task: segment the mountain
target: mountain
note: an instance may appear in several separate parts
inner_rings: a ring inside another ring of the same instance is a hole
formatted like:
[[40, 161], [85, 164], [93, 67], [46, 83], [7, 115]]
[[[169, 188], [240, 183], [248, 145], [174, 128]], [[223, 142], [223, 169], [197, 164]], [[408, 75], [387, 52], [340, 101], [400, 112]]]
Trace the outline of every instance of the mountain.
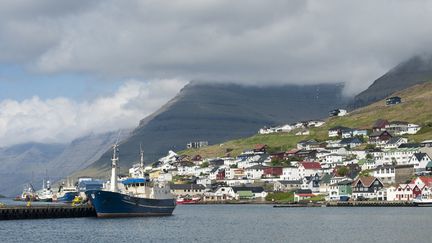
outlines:
[[[177, 96], [152, 115], [142, 120], [130, 137], [120, 144], [120, 162], [123, 172], [138, 160], [139, 145], [142, 144], [145, 151], [145, 158], [146, 162], [152, 162], [164, 155], [170, 150], [185, 150], [187, 142], [204, 140], [214, 144], [224, 141], [251, 135], [256, 133], [258, 129], [266, 125], [286, 123], [302, 120], [323, 118], [327, 116], [329, 110], [346, 105], [347, 100], [342, 95], [343, 86], [339, 84], [335, 85], [314, 85], [302, 86], [290, 85], [267, 87], [245, 86], [233, 84], [218, 84], [198, 83], [194, 82], [187, 85], [181, 90]], [[106, 174], [110, 167], [111, 151], [108, 151], [97, 161], [85, 170], [77, 174], [98, 175]]]
[[398, 65], [382, 76], [373, 82], [373, 84], [367, 89], [356, 96], [355, 95], [354, 101], [348, 106], [351, 108], [357, 108], [368, 105], [374, 102], [387, 97], [394, 92], [402, 90], [411, 86], [425, 81], [432, 80], [432, 56], [416, 56]]
[[326, 124], [321, 127], [310, 129], [310, 135], [306, 136], [297, 136], [292, 133], [277, 133], [265, 135], [256, 135], [239, 139], [228, 141], [201, 149], [190, 149], [179, 152], [185, 154], [192, 156], [199, 154], [205, 158], [212, 157], [224, 156], [227, 148], [232, 149], [231, 155], [236, 155], [240, 153], [244, 150], [253, 148], [257, 144], [267, 144], [271, 150], [280, 151], [286, 151], [290, 149], [295, 148], [297, 143], [302, 140], [313, 139], [317, 139], [323, 141], [327, 139], [328, 135], [328, 129], [337, 126], [344, 126], [354, 128], [371, 128], [374, 122], [379, 119], [386, 119], [390, 121], [406, 121], [412, 123], [421, 125], [422, 129], [417, 134], [408, 136], [409, 140], [413, 142], [419, 142], [432, 139], [432, 99], [432, 82], [427, 82], [415, 85], [411, 87], [392, 94], [402, 97], [403, 103], [392, 106], [386, 106], [384, 100], [381, 100], [365, 107], [360, 108], [350, 112], [347, 116], [330, 118], [326, 120]]
[[47, 166], [48, 162], [63, 152], [66, 146], [63, 144], [52, 144], [30, 143], [26, 143], [0, 149], [0, 193], [6, 195], [13, 195], [22, 191], [24, 183], [29, 182], [33, 179], [40, 178], [45, 175], [45, 171], [48, 167]]
[[118, 138], [122, 140], [128, 136], [130, 131], [124, 129], [119, 135], [119, 131], [100, 134], [92, 134], [76, 139], [68, 144], [52, 144], [30, 143], [16, 145], [6, 148], [0, 149], [0, 193], [6, 195], [14, 196], [21, 192], [24, 184], [32, 181], [37, 190], [41, 187], [43, 178], [47, 176], [53, 182], [57, 181], [71, 174], [76, 171], [84, 168], [96, 160], [115, 143]]

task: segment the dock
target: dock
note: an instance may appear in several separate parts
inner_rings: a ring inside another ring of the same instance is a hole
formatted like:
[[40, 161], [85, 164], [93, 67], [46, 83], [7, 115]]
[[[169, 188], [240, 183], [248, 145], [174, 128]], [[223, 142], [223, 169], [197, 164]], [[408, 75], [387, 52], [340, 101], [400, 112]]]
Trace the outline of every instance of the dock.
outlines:
[[60, 218], [86, 217], [96, 217], [96, 213], [93, 207], [86, 205], [74, 206], [64, 204], [66, 205], [46, 205], [24, 206], [8, 206], [0, 207], [0, 220], [32, 219]]
[[342, 202], [338, 201], [340, 202], [330, 202], [326, 203], [327, 208], [328, 207], [417, 207], [418, 205], [412, 202], [408, 201], [397, 201], [393, 202], [385, 201], [352, 201]]

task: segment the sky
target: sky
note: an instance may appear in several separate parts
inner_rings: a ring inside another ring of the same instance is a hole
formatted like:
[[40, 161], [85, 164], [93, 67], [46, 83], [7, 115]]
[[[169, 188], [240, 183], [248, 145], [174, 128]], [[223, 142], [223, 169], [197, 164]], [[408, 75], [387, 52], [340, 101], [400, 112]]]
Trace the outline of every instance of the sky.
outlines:
[[201, 82], [232, 82], [248, 85], [310, 84], [323, 83], [345, 83], [345, 95], [353, 95], [367, 88], [374, 80], [399, 63], [414, 56], [429, 53], [432, 39], [432, 1], [376, 0], [353, 1], [339, 0], [267, 0], [230, 1], [226, 0], [110, 0], [98, 1], [18, 0], [12, 1], [0, 0], [0, 147], [30, 141], [43, 142], [65, 142], [90, 132], [102, 132], [137, 126], [140, 119], [150, 114], [172, 98], [190, 80]]

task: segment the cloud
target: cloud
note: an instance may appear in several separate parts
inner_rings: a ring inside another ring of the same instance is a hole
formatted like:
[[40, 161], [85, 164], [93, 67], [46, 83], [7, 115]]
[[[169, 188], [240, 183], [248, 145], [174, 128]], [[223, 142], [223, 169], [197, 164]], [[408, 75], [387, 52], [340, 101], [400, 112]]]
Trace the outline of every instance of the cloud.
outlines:
[[381, 0], [351, 1], [337, 0], [325, 1], [315, 0], [273, 1], [185, 0], [159, 1], [151, 0], [121, 1], [117, 0], [97, 1], [73, 1], [63, 8], [63, 1], [18, 1], [12, 5], [7, 1], [0, 2], [0, 56], [0, 61], [21, 63], [38, 72], [47, 73], [75, 72], [96, 74], [105, 77], [132, 77], [142, 79], [154, 79], [180, 77], [191, 80], [232, 81], [248, 84], [261, 84], [295, 83], [300, 84], [345, 82], [348, 94], [357, 92], [367, 87], [372, 81], [392, 67], [416, 54], [428, 51], [432, 38], [432, 1], [399, 1]]
[[86, 135], [91, 132], [100, 133], [126, 128], [135, 128], [138, 124], [139, 120], [152, 113], [174, 96], [187, 82], [176, 79], [164, 80], [154, 80], [150, 82], [142, 82], [135, 80], [130, 80], [126, 82], [114, 93], [110, 96], [99, 97], [89, 101], [78, 102], [65, 98], [59, 98], [43, 100], [36, 96], [22, 101], [6, 100], [0, 102], [0, 146], [5, 146], [32, 141], [46, 143], [65, 143], [77, 137]]

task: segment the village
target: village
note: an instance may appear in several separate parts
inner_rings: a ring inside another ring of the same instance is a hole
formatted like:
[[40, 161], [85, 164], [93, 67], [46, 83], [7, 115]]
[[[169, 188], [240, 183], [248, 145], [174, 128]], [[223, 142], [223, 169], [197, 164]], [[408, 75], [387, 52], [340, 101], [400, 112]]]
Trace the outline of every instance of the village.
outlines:
[[[145, 168], [151, 179], [168, 182], [171, 184], [171, 191], [177, 198], [178, 203], [189, 203], [270, 202], [289, 203], [327, 201], [402, 201], [425, 200], [432, 199], [432, 177], [428, 177], [432, 171], [432, 140], [426, 140], [419, 143], [413, 143], [405, 136], [415, 134], [420, 131], [421, 126], [403, 121], [390, 121], [381, 118], [368, 127], [359, 128], [336, 126], [328, 129], [327, 140], [323, 141], [311, 139], [298, 142], [296, 146], [286, 151], [273, 151], [265, 144], [258, 144], [235, 157], [229, 156], [229, 150], [226, 157], [204, 158], [198, 154], [191, 156], [178, 154], [171, 151], [157, 162]], [[260, 134], [292, 132], [296, 135], [309, 134], [308, 128], [322, 126], [326, 122], [317, 120], [300, 122], [269, 128], [265, 127], [259, 130]], [[129, 170], [129, 174], [133, 176], [139, 172], [139, 164]], [[346, 110], [330, 112], [332, 116], [345, 116]], [[197, 148], [201, 146], [207, 146], [207, 142], [198, 142], [193, 144]], [[399, 104], [399, 99], [393, 104], [387, 100], [387, 105]], [[193, 147], [190, 143], [187, 147]]]

